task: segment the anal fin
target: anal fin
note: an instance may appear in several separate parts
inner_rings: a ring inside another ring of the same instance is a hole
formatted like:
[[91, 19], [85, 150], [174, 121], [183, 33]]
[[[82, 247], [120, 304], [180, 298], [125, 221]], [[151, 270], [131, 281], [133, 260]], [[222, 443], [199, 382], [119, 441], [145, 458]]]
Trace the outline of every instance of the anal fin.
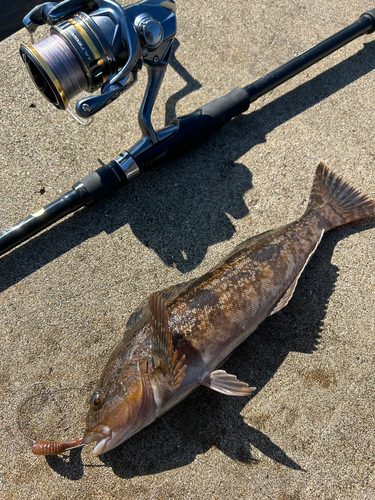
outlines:
[[257, 388], [251, 387], [246, 383], [238, 380], [236, 376], [229, 374], [224, 370], [215, 370], [214, 372], [208, 373], [203, 377], [200, 384], [206, 386], [218, 392], [226, 395], [241, 396], [248, 396]]
[[308, 256], [302, 268], [282, 297], [270, 314], [270, 316], [278, 312], [288, 304], [291, 299], [293, 295], [299, 279], [306, 266], [315, 252], [324, 234], [324, 230], [322, 230], [321, 234], [312, 252]]
[[288, 303], [291, 299], [293, 295], [298, 282], [299, 278], [302, 273], [303, 269], [302, 270], [297, 276], [280, 300], [270, 314], [271, 315], [272, 315], [278, 312], [288, 304]]

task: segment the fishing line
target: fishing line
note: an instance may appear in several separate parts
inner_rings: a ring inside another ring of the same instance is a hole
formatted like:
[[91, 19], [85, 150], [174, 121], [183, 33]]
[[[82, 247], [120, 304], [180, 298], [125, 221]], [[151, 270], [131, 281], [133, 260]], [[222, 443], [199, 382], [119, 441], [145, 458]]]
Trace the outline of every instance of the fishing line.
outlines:
[[76, 57], [62, 38], [58, 35], [51, 35], [51, 36], [35, 44], [34, 49], [46, 63], [56, 78], [69, 100], [81, 92], [88, 89], [89, 85], [84, 72]]
[[[84, 406], [75, 412], [75, 419], [71, 420], [72, 413], [68, 404], [74, 402], [75, 406], [85, 405], [88, 394], [92, 392], [92, 384], [85, 384], [83, 387], [51, 388], [44, 386], [38, 391], [22, 400], [17, 407], [17, 424], [20, 434], [30, 442], [35, 443], [42, 435], [43, 439], [47, 435], [55, 437], [62, 437], [68, 432], [75, 432], [81, 430], [84, 425], [84, 419], [85, 413]], [[55, 402], [55, 396], [57, 396], [59, 405]], [[53, 407], [58, 409], [56, 413], [53, 411]], [[36, 385], [42, 383], [40, 382], [32, 385]], [[82, 412], [82, 415], [77, 417]]]

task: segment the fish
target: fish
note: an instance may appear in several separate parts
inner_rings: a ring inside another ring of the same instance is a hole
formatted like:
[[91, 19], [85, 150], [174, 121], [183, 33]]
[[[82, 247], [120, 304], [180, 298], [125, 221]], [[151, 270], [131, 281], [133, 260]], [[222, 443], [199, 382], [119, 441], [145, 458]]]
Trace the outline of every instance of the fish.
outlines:
[[294, 222], [249, 238], [234, 249], [226, 258], [200, 277], [151, 294], [130, 317], [125, 329], [123, 338], [113, 352], [105, 366], [90, 403], [83, 439], [84, 444], [96, 442], [93, 453], [100, 456], [127, 440], [185, 398], [201, 384], [223, 394], [237, 396], [251, 396], [255, 388], [220, 368], [229, 356], [265, 319], [281, 310], [290, 301], [300, 276], [316, 250], [325, 232], [335, 227], [369, 216], [375, 212], [375, 201], [352, 186], [320, 162], [317, 168], [306, 212]]

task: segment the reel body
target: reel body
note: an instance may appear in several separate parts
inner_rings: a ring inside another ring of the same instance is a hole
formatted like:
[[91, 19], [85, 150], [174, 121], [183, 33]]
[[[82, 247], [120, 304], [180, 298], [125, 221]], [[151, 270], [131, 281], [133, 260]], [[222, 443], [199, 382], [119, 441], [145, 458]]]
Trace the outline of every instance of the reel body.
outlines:
[[76, 113], [83, 118], [88, 118], [113, 101], [136, 82], [138, 72], [145, 63], [162, 69], [163, 76], [169, 59], [176, 30], [175, 6], [173, 0], [147, 0], [122, 8], [115, 0], [96, 0], [90, 1], [66, 0], [60, 3], [45, 3], [36, 7], [22, 20], [31, 35], [43, 24], [51, 24], [51, 35], [37, 44], [22, 44], [20, 50], [21, 55], [31, 77], [40, 92], [58, 109], [66, 110], [70, 99], [83, 91], [91, 93], [101, 88], [101, 94], [81, 99], [76, 106]]

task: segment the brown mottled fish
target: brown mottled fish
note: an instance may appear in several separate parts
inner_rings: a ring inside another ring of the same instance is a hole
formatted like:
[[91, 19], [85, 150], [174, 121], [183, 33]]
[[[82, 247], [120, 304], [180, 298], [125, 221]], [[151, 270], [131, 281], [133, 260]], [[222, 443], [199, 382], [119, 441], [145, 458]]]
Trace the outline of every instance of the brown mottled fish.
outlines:
[[285, 306], [293, 295], [299, 277], [314, 253], [325, 232], [334, 227], [368, 216], [375, 212], [375, 202], [351, 186], [321, 163], [317, 168], [309, 203], [305, 214], [295, 222], [248, 239], [237, 247], [229, 256], [200, 278], [151, 295], [129, 319], [123, 339], [112, 354], [105, 367], [91, 403], [83, 439], [84, 444], [97, 441], [93, 454], [98, 455], [112, 449], [146, 426], [179, 402], [201, 384], [225, 394], [238, 396], [249, 395], [254, 389], [244, 382], [218, 368], [235, 348], [247, 338], [267, 316], [274, 314]]

